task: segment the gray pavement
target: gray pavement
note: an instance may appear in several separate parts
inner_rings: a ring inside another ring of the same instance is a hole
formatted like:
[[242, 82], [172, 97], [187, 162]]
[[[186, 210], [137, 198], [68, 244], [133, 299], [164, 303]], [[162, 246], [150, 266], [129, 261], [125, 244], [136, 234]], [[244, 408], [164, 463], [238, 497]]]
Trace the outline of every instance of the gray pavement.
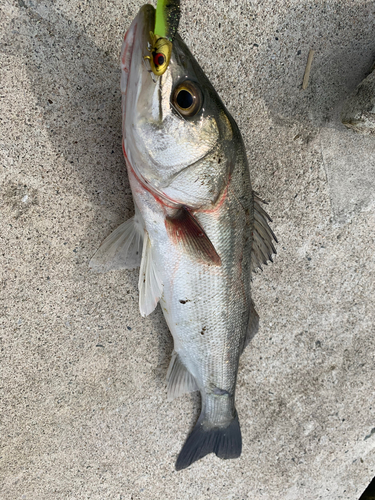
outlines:
[[[375, 306], [375, 138], [358, 135], [342, 126], [338, 116], [346, 98], [369, 72], [375, 57], [375, 7], [365, 0], [308, 1], [266, 0], [262, 1], [182, 0], [181, 33], [240, 126], [247, 148], [254, 188], [270, 203], [268, 207], [279, 242], [275, 263], [253, 277], [253, 295], [260, 318], [260, 330], [240, 360], [237, 403], [243, 437], [243, 454], [239, 460], [223, 461], [211, 454], [182, 472], [174, 472], [174, 462], [200, 411], [197, 393], [167, 402], [165, 376], [172, 349], [171, 338], [159, 308], [144, 320], [138, 312], [137, 271], [112, 272], [100, 276], [89, 271], [88, 262], [102, 240], [134, 211], [121, 148], [121, 119], [118, 60], [122, 37], [142, 2], [121, 0], [0, 0], [0, 95], [1, 99], [0, 244], [1, 293], [0, 302], [1, 347], [0, 500], [94, 499], [233, 500], [357, 500], [375, 474], [374, 328]], [[301, 89], [309, 49], [315, 49], [308, 88]]]

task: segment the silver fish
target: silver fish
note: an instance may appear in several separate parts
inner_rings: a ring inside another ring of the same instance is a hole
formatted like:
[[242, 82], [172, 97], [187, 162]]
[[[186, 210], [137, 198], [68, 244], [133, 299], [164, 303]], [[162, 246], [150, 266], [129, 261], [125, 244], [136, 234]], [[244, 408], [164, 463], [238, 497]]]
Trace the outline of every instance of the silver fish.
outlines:
[[178, 456], [175, 469], [181, 470], [211, 452], [224, 459], [240, 457], [242, 445], [240, 427], [235, 405], [235, 388], [240, 355], [257, 330], [258, 320], [250, 295], [251, 271], [273, 259], [275, 237], [268, 224], [271, 219], [261, 207], [261, 200], [252, 192], [245, 149], [239, 129], [195, 59], [179, 36], [175, 37], [169, 68], [160, 78], [152, 75], [147, 59], [150, 33], [153, 29], [155, 12], [151, 5], [144, 5], [125, 34], [121, 57], [121, 79], [123, 122], [123, 148], [135, 205], [135, 216], [124, 223], [107, 238], [89, 263], [97, 271], [140, 267], [139, 286], [139, 305], [142, 316], [150, 314], [159, 302], [174, 340], [174, 350], [167, 375], [168, 399], [196, 390], [201, 392], [202, 407], [199, 419]]

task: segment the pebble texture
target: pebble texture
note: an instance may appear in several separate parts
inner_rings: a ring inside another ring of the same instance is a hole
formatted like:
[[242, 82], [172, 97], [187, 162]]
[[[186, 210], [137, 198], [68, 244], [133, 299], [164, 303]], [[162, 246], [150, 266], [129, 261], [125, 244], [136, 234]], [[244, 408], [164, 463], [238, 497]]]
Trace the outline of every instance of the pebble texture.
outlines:
[[[121, 120], [118, 60], [123, 34], [143, 2], [122, 0], [5, 0], [0, 4], [1, 170], [0, 176], [1, 362], [0, 498], [6, 500], [94, 499], [127, 500], [169, 499], [224, 500], [357, 500], [375, 474], [374, 328], [375, 304], [375, 138], [358, 135], [341, 125], [340, 114], [344, 101], [369, 72], [375, 59], [375, 6], [365, 0], [266, 0], [239, 2], [232, 0], [182, 1], [181, 33], [240, 126], [247, 147], [254, 189], [270, 202], [268, 207], [279, 242], [275, 263], [253, 277], [253, 295], [260, 318], [260, 330], [242, 357], [238, 377], [237, 407], [243, 434], [243, 454], [239, 460], [223, 461], [211, 454], [182, 472], [174, 472], [175, 459], [200, 410], [196, 393], [167, 403], [165, 377], [172, 349], [171, 338], [159, 308], [145, 320], [138, 312], [137, 270], [96, 275], [88, 270], [88, 262], [102, 240], [134, 211], [121, 149]], [[301, 89], [309, 49], [315, 49], [308, 88]]]

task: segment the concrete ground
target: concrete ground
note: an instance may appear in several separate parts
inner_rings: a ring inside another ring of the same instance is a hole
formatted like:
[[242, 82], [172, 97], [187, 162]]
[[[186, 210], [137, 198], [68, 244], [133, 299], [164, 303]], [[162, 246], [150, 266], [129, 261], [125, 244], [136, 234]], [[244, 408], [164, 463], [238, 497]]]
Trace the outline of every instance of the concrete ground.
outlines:
[[[374, 328], [375, 306], [375, 138], [360, 136], [340, 125], [339, 114], [344, 100], [369, 71], [375, 58], [375, 8], [373, 2], [362, 0], [266, 0], [239, 2], [232, 0], [182, 0], [181, 33], [240, 126], [247, 147], [254, 189], [270, 202], [268, 207], [279, 242], [275, 263], [253, 278], [253, 295], [260, 318], [260, 330], [240, 360], [237, 403], [243, 436], [243, 454], [239, 460], [223, 461], [211, 454], [181, 473], [174, 470], [175, 458], [198, 416], [200, 403], [197, 393], [167, 402], [165, 376], [173, 344], [159, 308], [145, 320], [138, 312], [137, 270], [97, 275], [89, 271], [88, 262], [102, 240], [134, 211], [121, 149], [119, 54], [122, 37], [142, 2], [122, 0], [0, 0], [1, 105], [1, 232], [1, 417], [0, 498], [6, 500], [88, 499], [249, 500], [357, 500], [375, 474]], [[301, 86], [309, 49], [316, 50], [306, 91]]]

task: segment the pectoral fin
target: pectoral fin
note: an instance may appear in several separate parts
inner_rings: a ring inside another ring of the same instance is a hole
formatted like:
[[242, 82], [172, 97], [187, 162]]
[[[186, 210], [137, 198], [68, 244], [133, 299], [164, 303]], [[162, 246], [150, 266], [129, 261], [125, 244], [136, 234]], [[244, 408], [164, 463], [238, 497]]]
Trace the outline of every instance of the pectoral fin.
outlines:
[[112, 270], [133, 269], [139, 266], [141, 261], [142, 242], [144, 230], [143, 218], [136, 207], [136, 212], [133, 217], [122, 224], [107, 237], [91, 259], [89, 265], [92, 270], [103, 273]]
[[167, 215], [165, 222], [166, 229], [169, 236], [175, 244], [180, 245], [181, 248], [194, 258], [209, 265], [221, 266], [221, 260], [214, 247], [204, 230], [199, 223], [189, 211], [185, 208], [181, 208], [173, 217]]

